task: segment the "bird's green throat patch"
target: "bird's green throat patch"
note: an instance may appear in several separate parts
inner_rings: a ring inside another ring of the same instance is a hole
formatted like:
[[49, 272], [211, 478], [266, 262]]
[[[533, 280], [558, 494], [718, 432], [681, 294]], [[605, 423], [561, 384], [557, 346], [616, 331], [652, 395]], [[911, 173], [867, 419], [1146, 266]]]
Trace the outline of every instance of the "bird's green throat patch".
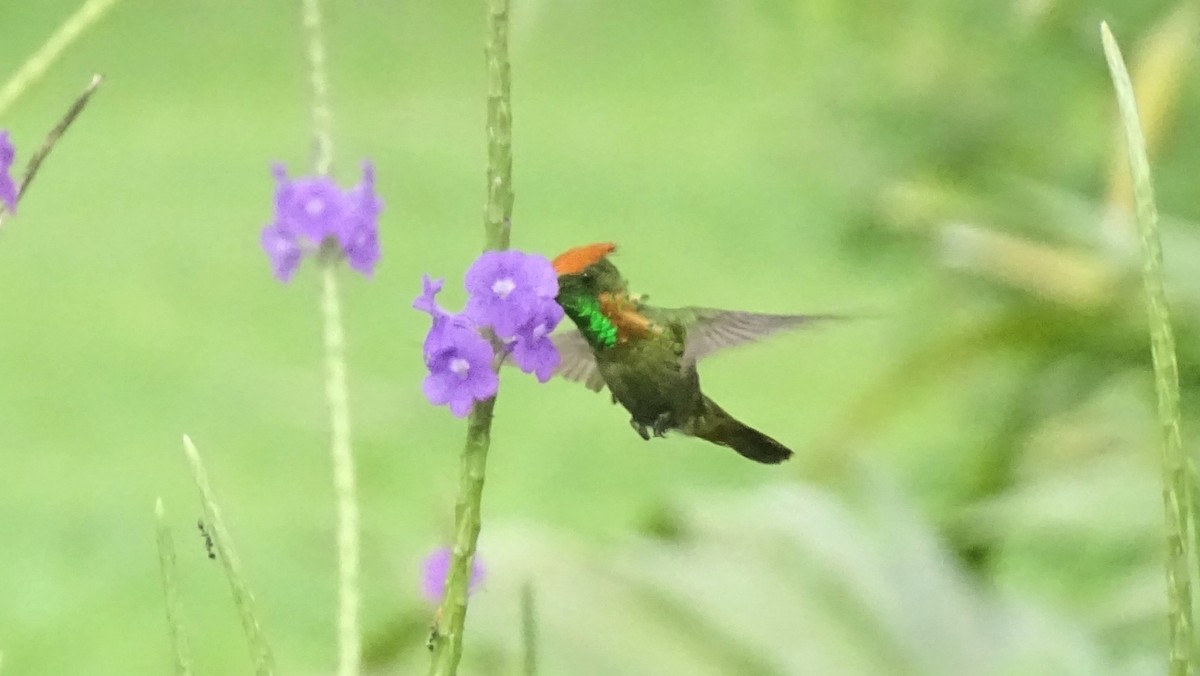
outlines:
[[616, 345], [618, 337], [618, 328], [611, 319], [604, 314], [600, 301], [596, 296], [559, 296], [558, 301], [566, 314], [576, 325], [590, 345], [596, 349], [604, 349], [611, 348]]

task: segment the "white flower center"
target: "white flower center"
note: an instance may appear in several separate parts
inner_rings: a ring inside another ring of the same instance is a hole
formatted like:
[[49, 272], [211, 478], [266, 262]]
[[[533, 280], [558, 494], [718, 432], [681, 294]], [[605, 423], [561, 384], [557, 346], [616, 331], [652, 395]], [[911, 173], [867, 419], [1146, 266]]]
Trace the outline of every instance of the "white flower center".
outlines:
[[470, 368], [470, 364], [466, 359], [460, 358], [453, 358], [449, 363], [449, 370], [461, 379], [465, 379], [467, 376]]
[[545, 323], [539, 323], [533, 328], [532, 332], [532, 336], [535, 340], [543, 337], [548, 333], [547, 328]]
[[324, 200], [318, 197], [313, 197], [306, 202], [304, 208], [305, 212], [311, 217], [319, 217], [324, 211], [326, 206]]
[[511, 278], [502, 278], [495, 281], [492, 286], [492, 289], [495, 294], [502, 299], [506, 299], [509, 294], [514, 290], [516, 285]]

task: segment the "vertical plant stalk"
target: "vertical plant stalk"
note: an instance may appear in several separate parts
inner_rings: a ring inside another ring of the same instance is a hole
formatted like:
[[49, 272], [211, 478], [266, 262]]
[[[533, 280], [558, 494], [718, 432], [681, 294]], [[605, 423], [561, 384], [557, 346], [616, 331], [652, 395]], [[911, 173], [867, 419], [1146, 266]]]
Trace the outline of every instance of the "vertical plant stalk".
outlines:
[[487, 121], [486, 132], [488, 145], [487, 198], [485, 209], [485, 248], [500, 250], [509, 248], [511, 218], [514, 199], [512, 185], [512, 144], [511, 73], [508, 50], [508, 22], [509, 0], [486, 0], [488, 9], [487, 38], [485, 53], [487, 68]]
[[537, 676], [538, 668], [538, 636], [536, 616], [536, 603], [534, 590], [532, 582], [527, 580], [522, 586], [520, 600], [520, 612], [523, 658], [523, 676]]
[[68, 47], [85, 31], [99, 21], [118, 0], [86, 0], [8, 80], [0, 89], [0, 115], [4, 114], [7, 110], [32, 84], [38, 80], [63, 52]]
[[314, 136], [313, 140], [314, 170], [319, 175], [327, 175], [331, 169], [333, 153], [332, 130], [332, 116], [328, 94], [328, 80], [326, 72], [326, 53], [324, 44], [323, 23], [319, 0], [303, 0], [303, 24], [308, 38], [307, 51], [312, 99], [312, 117]]
[[1182, 447], [1180, 423], [1178, 369], [1163, 280], [1161, 244], [1157, 228], [1157, 215], [1145, 142], [1140, 125], [1134, 91], [1119, 48], [1107, 24], [1101, 24], [1101, 33], [1105, 55], [1116, 92], [1127, 144], [1143, 263], [1143, 283], [1148, 315], [1161, 430], [1165, 513], [1166, 519], [1166, 574], [1168, 597], [1169, 643], [1169, 675], [1186, 676], [1190, 673], [1192, 630], [1193, 626], [1190, 571], [1189, 522], [1192, 513], [1189, 463]]
[[[326, 367], [326, 392], [330, 414], [331, 453], [337, 521], [338, 603], [337, 616], [338, 676], [357, 676], [361, 670], [360, 585], [360, 556], [359, 519], [354, 458], [352, 451], [348, 388], [344, 352], [344, 336], [336, 274], [337, 257], [323, 255], [321, 308]], [[329, 175], [333, 160], [332, 115], [329, 100], [322, 15], [319, 0], [302, 0], [303, 24], [308, 37], [307, 52], [309, 63], [313, 133], [313, 161], [315, 174]]]
[[324, 326], [324, 342], [326, 361], [326, 391], [331, 417], [331, 443], [334, 487], [337, 512], [338, 598], [338, 676], [353, 676], [359, 673], [361, 662], [359, 615], [360, 600], [359, 585], [360, 552], [359, 531], [359, 516], [356, 492], [355, 466], [351, 446], [349, 402], [344, 352], [344, 339], [335, 266], [328, 264], [322, 267], [323, 290], [321, 306]]
[[[455, 538], [452, 559], [433, 647], [430, 674], [434, 676], [455, 676], [461, 657], [471, 568], [481, 527], [481, 509], [495, 398], [475, 403], [468, 421], [467, 439], [461, 457], [459, 496], [456, 505]], [[508, 0], [486, 0], [488, 13], [485, 55], [487, 68], [487, 121], [486, 132], [488, 143], [487, 199], [484, 211], [485, 249], [508, 249], [513, 200], [511, 138], [512, 131], [510, 67], [508, 53]]]
[[182, 603], [179, 596], [175, 548], [166, 520], [162, 499], [158, 498], [155, 505], [156, 531], [161, 575], [164, 591], [167, 617], [174, 659], [174, 673], [178, 676], [187, 676], [191, 675], [189, 652], [183, 621]]
[[185, 435], [183, 441], [185, 452], [193, 478], [199, 490], [206, 523], [211, 527], [210, 533], [217, 556], [223, 566], [242, 625], [247, 638], [257, 676], [271, 676], [275, 671], [273, 654], [264, 636], [253, 596], [244, 581], [241, 565], [208, 479], [207, 473], [197, 449], [190, 438]]

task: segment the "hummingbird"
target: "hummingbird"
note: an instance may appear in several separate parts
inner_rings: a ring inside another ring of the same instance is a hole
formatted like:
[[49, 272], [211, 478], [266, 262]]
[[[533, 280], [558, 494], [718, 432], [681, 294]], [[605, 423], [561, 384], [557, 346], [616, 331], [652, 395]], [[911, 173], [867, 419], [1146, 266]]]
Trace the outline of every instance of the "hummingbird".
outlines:
[[617, 248], [611, 243], [597, 243], [569, 249], [551, 261], [558, 276], [559, 289], [556, 300], [578, 330], [553, 335], [561, 360], [555, 374], [583, 384], [597, 393], [607, 386], [614, 402], [622, 405], [631, 414], [630, 425], [645, 441], [675, 431], [733, 449], [744, 457], [765, 464], [778, 464], [794, 455], [791, 450], [777, 440], [737, 420], [701, 391], [697, 362], [722, 349], [753, 342], [777, 332], [834, 317], [827, 315], [768, 314], [697, 307], [661, 308], [647, 304], [645, 296], [630, 294], [624, 278], [608, 256]]

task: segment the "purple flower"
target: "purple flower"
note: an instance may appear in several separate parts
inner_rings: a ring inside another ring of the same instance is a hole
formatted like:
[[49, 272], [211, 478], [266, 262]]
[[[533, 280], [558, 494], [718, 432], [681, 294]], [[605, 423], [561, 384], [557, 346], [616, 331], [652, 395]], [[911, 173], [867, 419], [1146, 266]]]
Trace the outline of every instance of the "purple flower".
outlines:
[[373, 166], [369, 163], [364, 162], [362, 183], [349, 192], [347, 196], [350, 208], [346, 216], [346, 223], [341, 238], [342, 247], [350, 266], [366, 276], [370, 277], [380, 256], [377, 223], [378, 217], [382, 209], [382, 203], [378, 198], [374, 189], [375, 176]]
[[560, 361], [560, 355], [549, 334], [564, 316], [564, 310], [555, 302], [550, 300], [544, 302], [533, 317], [521, 327], [513, 344], [511, 355], [515, 364], [524, 372], [535, 374], [539, 382], [545, 383], [551, 378]]
[[559, 364], [560, 356], [549, 334], [564, 316], [563, 310], [555, 301], [557, 281], [552, 265], [545, 258], [516, 251], [491, 252], [481, 255], [467, 272], [465, 285], [469, 293], [467, 310], [459, 314], [450, 314], [437, 303], [436, 296], [443, 288], [443, 280], [423, 276], [422, 291], [413, 302], [413, 308], [431, 315], [432, 325], [423, 344], [424, 359], [429, 372], [423, 384], [424, 395], [435, 405], [447, 404], [454, 415], [462, 417], [470, 411], [474, 403], [495, 396], [499, 380], [491, 365], [495, 355], [492, 344], [480, 334], [480, 328], [489, 327], [507, 342], [514, 363], [525, 372], [535, 374], [540, 382], [546, 382]]
[[442, 287], [443, 280], [435, 280], [426, 275], [423, 279], [423, 292], [413, 301], [413, 307], [431, 315], [433, 321], [423, 346], [424, 359], [429, 372], [423, 383], [423, 391], [429, 401], [436, 405], [448, 405], [452, 413], [459, 418], [467, 415], [475, 401], [488, 399], [496, 393], [499, 379], [491, 367], [494, 354], [491, 344], [480, 335], [465, 316], [448, 314], [435, 300]]
[[10, 139], [7, 131], [0, 131], [0, 204], [3, 204], [4, 208], [11, 213], [15, 213], [17, 206], [17, 187], [10, 175], [11, 167], [15, 157], [15, 148]]
[[281, 281], [286, 282], [290, 279], [302, 259], [304, 252], [297, 237], [285, 229], [277, 222], [264, 228], [261, 233], [260, 242], [270, 261], [274, 276]]
[[429, 401], [436, 405], [449, 405], [451, 413], [457, 417], [464, 417], [469, 413], [475, 401], [485, 400], [495, 395], [498, 387], [498, 376], [492, 368], [493, 352], [491, 344], [474, 330], [464, 325], [453, 322], [449, 316], [435, 320], [435, 328], [427, 342], [426, 364], [429, 372], [423, 383], [423, 391]]
[[262, 230], [261, 243], [270, 260], [274, 275], [283, 282], [289, 281], [304, 255], [324, 250], [336, 252], [347, 259], [350, 266], [367, 276], [371, 275], [380, 255], [378, 240], [377, 221], [382, 205], [374, 190], [374, 171], [370, 162], [364, 162], [362, 183], [349, 190], [342, 191], [329, 177], [321, 176], [290, 179], [282, 165], [275, 165], [274, 172], [277, 183], [275, 199], [275, 221]]
[[328, 238], [340, 238], [345, 220], [346, 196], [328, 176], [320, 176], [290, 179], [284, 166], [277, 164], [272, 168], [277, 184], [275, 203], [276, 224], [281, 228], [319, 244]]
[[[436, 550], [426, 557], [423, 564], [423, 592], [426, 599], [435, 604], [442, 601], [452, 559], [452, 550], [446, 546]], [[472, 560], [470, 576], [468, 584], [468, 594], [474, 593], [485, 577], [485, 569], [477, 552]]]
[[495, 394], [498, 386], [498, 378], [491, 365], [494, 354], [491, 344], [481, 336], [463, 315], [449, 315], [435, 300], [443, 285], [443, 280], [435, 280], [426, 275], [423, 279], [423, 292], [413, 301], [413, 307], [431, 315], [433, 322], [423, 346], [424, 359], [429, 372], [423, 383], [423, 391], [430, 402], [436, 405], [448, 404], [454, 416], [463, 417], [470, 411], [475, 401], [487, 399]]
[[540, 311], [544, 301], [553, 299], [558, 293], [557, 276], [549, 260], [543, 257], [512, 250], [504, 251], [488, 251], [479, 256], [466, 273], [465, 286], [469, 294], [466, 315], [479, 325], [491, 327], [498, 336], [504, 339], [514, 338], [521, 326], [528, 322]]
[[427, 275], [423, 275], [422, 280], [422, 292], [413, 302], [412, 307], [420, 311], [425, 312], [435, 317], [439, 315], [444, 315], [449, 314], [436, 302], [436, 296], [442, 289], [444, 285], [444, 279], [434, 279]]
[[427, 365], [436, 353], [453, 342], [452, 333], [460, 328], [474, 330], [468, 319], [461, 314], [451, 315], [437, 303], [436, 296], [442, 289], [445, 280], [431, 278], [427, 275], [422, 276], [423, 291], [413, 302], [412, 307], [430, 315], [433, 321], [424, 343], [423, 352]]

